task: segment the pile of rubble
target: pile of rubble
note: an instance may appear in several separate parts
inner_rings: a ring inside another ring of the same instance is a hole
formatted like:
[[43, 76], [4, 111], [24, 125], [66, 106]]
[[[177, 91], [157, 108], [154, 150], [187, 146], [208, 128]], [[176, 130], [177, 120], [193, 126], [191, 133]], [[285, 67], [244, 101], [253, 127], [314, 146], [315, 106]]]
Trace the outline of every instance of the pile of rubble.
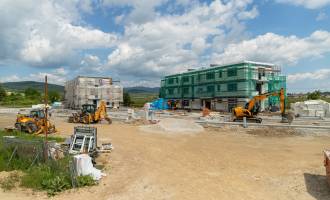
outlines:
[[309, 101], [299, 102], [298, 102], [291, 104], [291, 108], [293, 109], [295, 115], [299, 117], [322, 117], [322, 118], [326, 117], [330, 117], [330, 103], [327, 102], [322, 100], [307, 100]]

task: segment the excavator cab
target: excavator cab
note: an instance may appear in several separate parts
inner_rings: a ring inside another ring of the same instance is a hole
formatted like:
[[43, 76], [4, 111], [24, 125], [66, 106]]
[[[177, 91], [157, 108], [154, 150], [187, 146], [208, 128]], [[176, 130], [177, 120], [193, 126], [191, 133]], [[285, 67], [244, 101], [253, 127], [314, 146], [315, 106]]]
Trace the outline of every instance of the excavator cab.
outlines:
[[260, 110], [260, 103], [268, 97], [271, 96], [275, 96], [279, 97], [280, 101], [280, 107], [282, 118], [282, 122], [287, 123], [291, 123], [293, 119], [293, 118], [292, 114], [288, 113], [285, 112], [285, 95], [284, 90], [282, 87], [279, 91], [262, 94], [255, 96], [246, 104], [244, 108], [239, 106], [233, 109], [233, 113], [234, 117], [233, 121], [242, 121], [245, 116], [247, 120], [254, 121], [258, 123], [262, 123], [262, 118], [258, 117], [257, 116]]
[[29, 115], [30, 115], [31, 119], [32, 118], [42, 119], [45, 118], [45, 114], [43, 109], [39, 109], [35, 110], [32, 110]]
[[85, 104], [83, 105], [82, 106], [82, 113], [84, 114], [88, 114], [86, 113], [90, 114], [94, 114], [96, 111], [96, 105], [94, 104]]
[[82, 109], [80, 112], [76, 113], [72, 113], [72, 117], [71, 115], [68, 120], [70, 123], [81, 123], [88, 124], [101, 122], [105, 120], [110, 124], [113, 122], [107, 114], [106, 105], [105, 101], [101, 100], [99, 104], [99, 107], [98, 107], [94, 104], [84, 104], [82, 105]]
[[43, 132], [44, 131], [46, 124], [48, 128], [48, 133], [53, 133], [57, 132], [55, 126], [50, 123], [49, 119], [46, 120], [45, 115], [45, 113], [43, 109], [32, 109], [28, 115], [17, 114], [17, 118], [15, 124], [15, 128], [19, 131], [26, 132], [32, 134], [39, 134]]

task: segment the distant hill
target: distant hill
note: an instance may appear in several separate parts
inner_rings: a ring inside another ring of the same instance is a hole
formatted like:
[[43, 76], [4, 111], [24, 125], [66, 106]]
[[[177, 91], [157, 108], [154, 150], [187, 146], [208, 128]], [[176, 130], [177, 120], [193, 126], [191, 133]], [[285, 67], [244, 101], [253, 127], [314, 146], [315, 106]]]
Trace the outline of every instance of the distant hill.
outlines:
[[157, 93], [157, 94], [159, 93], [159, 89], [161, 88], [158, 87], [126, 87], [128, 88], [124, 88], [124, 92], [133, 93]]
[[[21, 92], [28, 88], [32, 88], [36, 89], [41, 92], [45, 91], [44, 90], [44, 84], [43, 82], [27, 81], [23, 81], [19, 82], [6, 82], [1, 84], [4, 88], [8, 90], [13, 91]], [[64, 92], [64, 86], [53, 84], [48, 84], [48, 90], [51, 91], [55, 91], [59, 92], [63, 94]]]
[[[19, 91], [17, 92], [23, 91], [28, 88], [34, 88], [41, 92], [45, 91], [44, 90], [44, 84], [43, 82], [27, 81], [22, 81], [20, 82], [8, 82], [2, 83], [2, 86], [6, 89], [12, 91]], [[126, 87], [125, 89], [124, 87], [124, 92], [135, 93], [159, 93], [159, 87], [150, 88], [148, 87]], [[48, 90], [51, 91], [57, 91], [63, 94], [64, 92], [64, 86], [53, 84], [48, 84]]]

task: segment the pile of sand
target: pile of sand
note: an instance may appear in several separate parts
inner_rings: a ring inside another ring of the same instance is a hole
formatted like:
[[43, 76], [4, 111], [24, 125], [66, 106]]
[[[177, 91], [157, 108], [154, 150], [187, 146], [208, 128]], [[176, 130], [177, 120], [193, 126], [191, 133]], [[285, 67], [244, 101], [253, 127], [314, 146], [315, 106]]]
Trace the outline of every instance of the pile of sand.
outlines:
[[203, 132], [204, 128], [200, 125], [195, 123], [194, 121], [190, 120], [181, 119], [165, 118], [166, 119], [161, 119], [159, 123], [151, 125], [141, 126], [140, 127], [141, 130], [148, 132], [153, 132], [172, 133], [186, 133], [186, 134]]

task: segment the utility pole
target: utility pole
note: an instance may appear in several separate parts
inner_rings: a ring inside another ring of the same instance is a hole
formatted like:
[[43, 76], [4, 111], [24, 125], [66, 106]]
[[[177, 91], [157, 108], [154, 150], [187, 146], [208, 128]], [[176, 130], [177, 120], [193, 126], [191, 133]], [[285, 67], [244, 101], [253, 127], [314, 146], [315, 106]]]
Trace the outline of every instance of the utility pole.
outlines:
[[44, 94], [44, 102], [45, 106], [44, 110], [45, 116], [44, 121], [45, 119], [44, 123], [45, 122], [44, 126], [45, 140], [45, 158], [47, 161], [48, 157], [48, 146], [47, 142], [48, 143], [47, 139], [48, 133], [48, 89], [47, 74], [45, 77]]

